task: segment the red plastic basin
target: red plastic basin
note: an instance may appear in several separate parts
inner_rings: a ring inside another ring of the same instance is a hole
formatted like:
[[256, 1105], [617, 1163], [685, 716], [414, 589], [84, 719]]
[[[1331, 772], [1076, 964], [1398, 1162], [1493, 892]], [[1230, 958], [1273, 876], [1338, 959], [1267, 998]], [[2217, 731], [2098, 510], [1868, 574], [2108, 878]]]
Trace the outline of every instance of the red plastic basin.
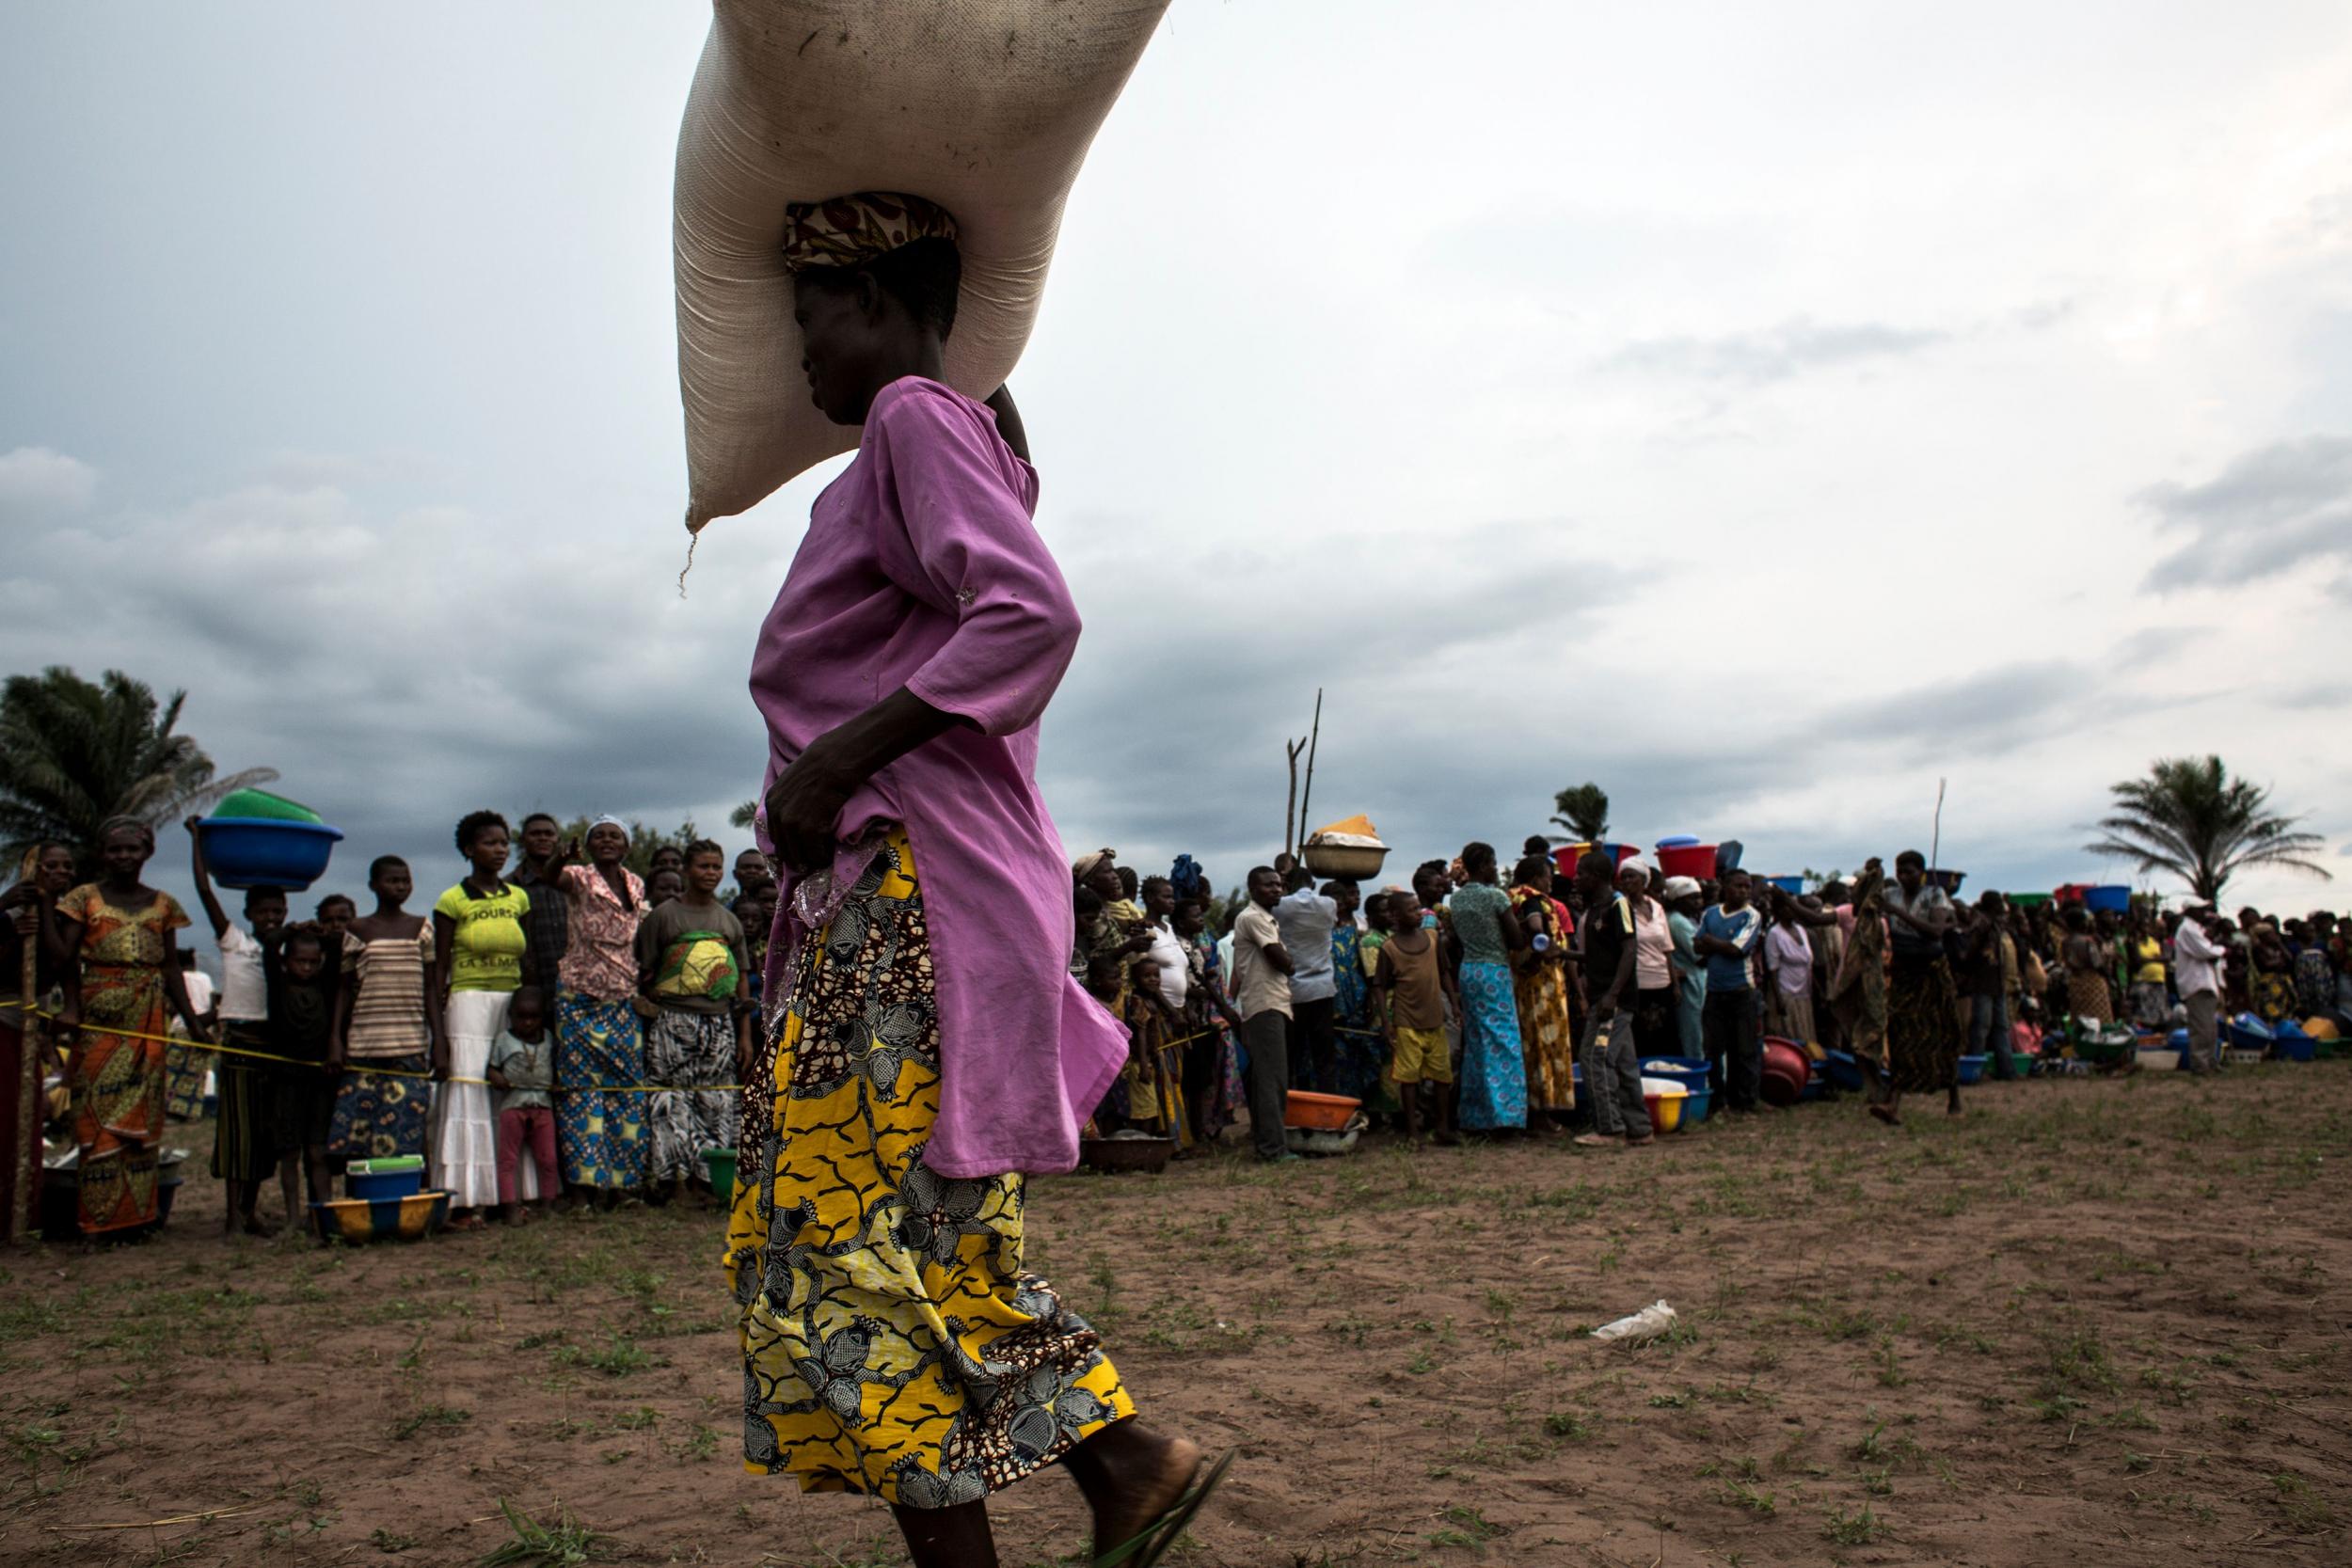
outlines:
[[1662, 877], [1685, 876], [1703, 881], [1715, 877], [1717, 847], [1712, 844], [1659, 848], [1656, 852], [1660, 871]]

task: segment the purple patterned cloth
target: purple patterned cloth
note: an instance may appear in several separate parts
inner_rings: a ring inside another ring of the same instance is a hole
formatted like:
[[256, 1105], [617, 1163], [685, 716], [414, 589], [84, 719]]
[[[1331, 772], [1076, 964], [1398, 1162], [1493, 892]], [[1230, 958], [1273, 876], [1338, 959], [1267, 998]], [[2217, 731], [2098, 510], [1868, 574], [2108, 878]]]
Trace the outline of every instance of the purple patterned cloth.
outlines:
[[[848, 802], [838, 822], [833, 903], [865, 867], [871, 831], [890, 821], [905, 826], [924, 891], [941, 1025], [942, 1104], [925, 1164], [956, 1179], [1074, 1167], [1080, 1128], [1125, 1062], [1126, 1033], [1065, 969], [1073, 926], [1072, 877], [1034, 777], [1039, 721], [1073, 654], [1081, 626], [1068, 589], [1031, 520], [1039, 490], [1035, 471], [1006, 446], [987, 407], [927, 378], [905, 377], [875, 397], [854, 462], [821, 496], [755, 652], [750, 689], [770, 729], [770, 784], [808, 744], [900, 688], [967, 721], [882, 770]], [[770, 1006], [782, 1005], [804, 926], [787, 872], [766, 977]]]

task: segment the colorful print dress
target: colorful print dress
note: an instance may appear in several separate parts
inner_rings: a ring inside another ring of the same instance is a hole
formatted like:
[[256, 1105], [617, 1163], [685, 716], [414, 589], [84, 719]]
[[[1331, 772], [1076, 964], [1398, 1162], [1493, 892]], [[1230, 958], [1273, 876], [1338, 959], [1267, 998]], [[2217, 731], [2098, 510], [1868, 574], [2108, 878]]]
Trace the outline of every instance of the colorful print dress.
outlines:
[[1450, 919], [1464, 954], [1457, 981], [1464, 1013], [1463, 1064], [1460, 1078], [1458, 1119], [1463, 1130], [1478, 1132], [1524, 1127], [1529, 1100], [1517, 998], [1501, 921], [1509, 905], [1508, 895], [1492, 883], [1470, 882], [1455, 890], [1449, 899]]
[[804, 943], [769, 1027], [768, 1068], [746, 1086], [738, 1183], [724, 1262], [739, 1307], [745, 1375], [745, 1465], [753, 1474], [796, 1473], [804, 1488], [877, 1495], [895, 1504], [929, 1510], [977, 1500], [1059, 1457], [1101, 1428], [1133, 1414], [1133, 1405], [1091, 1328], [1023, 1264], [1024, 1178], [945, 1179], [923, 1163], [939, 1108], [940, 1029], [923, 898], [905, 832], [897, 829], [831, 922]]
[[629, 895], [626, 903], [594, 866], [569, 865], [561, 872], [568, 900], [569, 943], [561, 966], [562, 990], [555, 1005], [558, 1148], [561, 1175], [565, 1184], [608, 1189], [631, 1189], [645, 1180], [647, 1146], [644, 1046], [642, 1026], [631, 1001], [638, 987], [634, 940], [644, 911], [644, 885], [633, 871], [621, 873]]
[[427, 1109], [431, 1095], [431, 1034], [426, 1015], [425, 984], [436, 953], [433, 922], [421, 919], [415, 937], [369, 940], [346, 931], [342, 956], [345, 985], [356, 987], [347, 1036], [347, 1069], [339, 1085], [329, 1143], [330, 1157], [342, 1161], [418, 1155], [423, 1152]]
[[[1557, 1112], [1570, 1111], [1575, 1103], [1574, 1080], [1575, 1038], [1570, 1019], [1567, 977], [1565, 963], [1555, 957], [1540, 957], [1513, 976], [1521, 1038], [1527, 1100], [1531, 1108]], [[1540, 898], [1552, 923], [1549, 933], [1554, 954], [1564, 953], [1573, 927], [1564, 906], [1534, 888], [1522, 885], [1512, 889], [1512, 898], [1521, 905]]]
[[188, 927], [190, 920], [174, 898], [158, 891], [145, 907], [130, 911], [110, 903], [96, 884], [84, 884], [61, 897], [57, 912], [81, 926], [81, 1048], [78, 1068], [71, 1082], [73, 1133], [79, 1155], [79, 1222], [84, 1234], [96, 1234], [145, 1227], [157, 1219], [159, 1142], [165, 1130], [167, 1001], [164, 981], [167, 932]]

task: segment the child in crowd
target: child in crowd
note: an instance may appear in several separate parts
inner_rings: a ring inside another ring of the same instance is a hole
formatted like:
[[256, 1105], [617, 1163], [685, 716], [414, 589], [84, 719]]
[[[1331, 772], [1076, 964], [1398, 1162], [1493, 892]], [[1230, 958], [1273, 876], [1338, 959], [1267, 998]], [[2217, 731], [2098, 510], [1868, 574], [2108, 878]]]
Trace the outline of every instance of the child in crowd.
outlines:
[[653, 871], [646, 883], [646, 907], [649, 911], [682, 896], [686, 885], [682, 871], [674, 868], [665, 867]]
[[1458, 1142], [1453, 1124], [1451, 1087], [1454, 1076], [1444, 1025], [1449, 1001], [1459, 1010], [1453, 975], [1442, 960], [1438, 932], [1424, 925], [1419, 898], [1414, 892], [1393, 892], [1387, 896], [1386, 911], [1391, 928], [1377, 953], [1373, 982], [1378, 1000], [1375, 1007], [1391, 1057], [1390, 1075], [1396, 1085], [1408, 1139], [1420, 1138], [1424, 1093], [1433, 1092], [1437, 1143], [1450, 1146]]
[[707, 1184], [703, 1150], [737, 1147], [738, 1096], [727, 1085], [751, 1071], [752, 1013], [744, 981], [749, 963], [743, 927], [714, 895], [726, 871], [723, 850], [714, 842], [699, 839], [686, 847], [684, 895], [651, 908], [637, 931], [635, 952], [640, 975], [641, 1015], [647, 1018], [644, 1045], [647, 1079], [661, 1089], [649, 1097], [650, 1180], [655, 1190], [681, 1199], [689, 1183]]
[[746, 991], [755, 1010], [754, 1030], [757, 1029], [756, 1010], [764, 996], [764, 971], [776, 911], [776, 891], [772, 882], [762, 888], [746, 891], [736, 901], [733, 911], [744, 934]]
[[340, 953], [343, 935], [358, 913], [355, 901], [347, 895], [334, 893], [320, 900], [316, 907], [316, 923], [325, 935], [330, 953]]
[[[249, 930], [237, 928], [222, 909], [206, 867], [198, 816], [184, 822], [191, 837], [191, 875], [220, 952], [218, 1109], [212, 1171], [225, 1184], [224, 1235], [268, 1235], [257, 1213], [260, 1190], [278, 1163], [272, 1134], [265, 1056], [271, 1053], [267, 986], [262, 960], [286, 924], [287, 897], [280, 888], [253, 888], [245, 893], [244, 911]], [[280, 1175], [290, 1225], [295, 1218], [292, 1157]]]
[[[294, 1213], [294, 1166], [300, 1162], [311, 1204], [326, 1202], [332, 1196], [327, 1156], [343, 1047], [336, 1030], [341, 978], [340, 938], [331, 939], [319, 924], [306, 923], [285, 927], [264, 957], [270, 1050], [282, 1060], [266, 1064], [271, 1143], [281, 1154], [280, 1180], [290, 1216]], [[330, 939], [337, 960], [329, 962]]]
[[[170, 1029], [174, 1043], [167, 1048], [167, 1116], [176, 1121], [192, 1121], [204, 1114], [205, 1081], [217, 1058], [213, 1051], [191, 1041], [184, 1023], [175, 1018]], [[197, 955], [193, 949], [182, 949], [177, 953], [191, 1010], [216, 1035], [215, 992], [212, 979], [197, 966]]]
[[504, 1026], [492, 1043], [485, 1076], [497, 1095], [497, 1185], [503, 1221], [510, 1226], [522, 1223], [525, 1210], [517, 1199], [517, 1164], [527, 1148], [534, 1163], [542, 1212], [549, 1211], [561, 1187], [556, 1156], [556, 1130], [551, 1100], [554, 1048], [545, 1027], [545, 1006], [538, 989], [525, 986], [514, 992]]

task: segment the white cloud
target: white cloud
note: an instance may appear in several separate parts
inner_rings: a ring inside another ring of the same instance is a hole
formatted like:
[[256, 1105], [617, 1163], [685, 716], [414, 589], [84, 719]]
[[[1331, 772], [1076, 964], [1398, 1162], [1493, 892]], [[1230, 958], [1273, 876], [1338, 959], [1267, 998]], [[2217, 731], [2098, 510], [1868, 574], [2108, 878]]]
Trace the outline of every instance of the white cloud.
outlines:
[[[1980, 882], [2074, 879], [2106, 786], [2159, 755], [2215, 749], [2342, 842], [2352, 755], [2321, 657], [2342, 622], [2338, 452], [2350, 419], [2352, 22], [2338, 0], [2184, 0], [2158, 28], [2016, 0], [1899, 26], [1837, 3], [1740, 8], [1474, 7], [1433, 25], [1423, 6], [1178, 7], [1104, 129], [1073, 196], [1040, 333], [1015, 380], [1046, 478], [1041, 526], [1066, 563], [1089, 630], [1044, 736], [1047, 798], [1069, 836], [1159, 862], [1189, 849], [1227, 877], [1269, 853], [1281, 818], [1282, 747], [1327, 691], [1315, 816], [1368, 809], [1411, 859], [1534, 832], [1561, 785], [1597, 778], [1629, 835], [1740, 836], [1765, 869], [1839, 863], [1925, 838], [1938, 778], [1950, 780], [1944, 843]], [[117, 664], [191, 693], [188, 722], [226, 767], [270, 764], [375, 848], [451, 869], [447, 824], [476, 803], [711, 816], [754, 787], [763, 747], [742, 684], [754, 635], [828, 468], [705, 536], [686, 602], [671, 587], [684, 551], [667, 214], [677, 114], [707, 11], [612, 5], [587, 28], [557, 4], [439, 9], [430, 29], [225, 1], [201, 12], [32, 9], [0, 58], [0, 141], [62, 150], [0, 168], [0, 414], [5, 463], [0, 516], [31, 518], [0, 562], [0, 666]]]
[[69, 455], [45, 447], [20, 447], [0, 455], [0, 525], [40, 522], [87, 507], [96, 493], [98, 474], [93, 467]]

